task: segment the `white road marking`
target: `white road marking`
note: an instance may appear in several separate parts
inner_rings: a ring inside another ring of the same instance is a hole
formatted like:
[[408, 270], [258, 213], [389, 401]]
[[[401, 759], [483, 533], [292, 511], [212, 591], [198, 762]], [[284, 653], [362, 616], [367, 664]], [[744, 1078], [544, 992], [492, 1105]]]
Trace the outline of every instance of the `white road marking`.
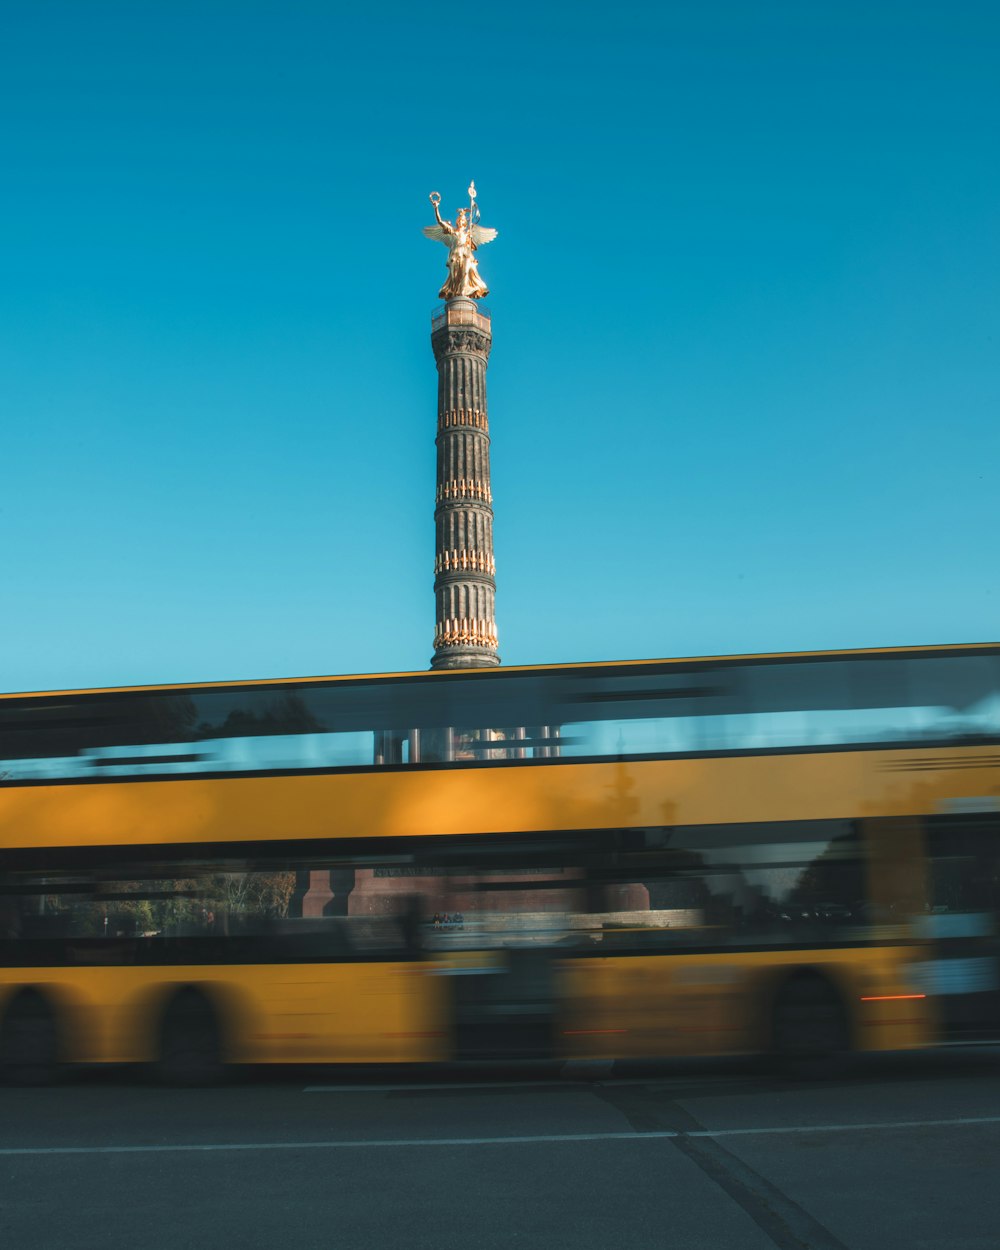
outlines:
[[391, 1139], [287, 1142], [113, 1146], [39, 1147], [0, 1148], [0, 1156], [86, 1154], [206, 1152], [312, 1149], [415, 1148], [550, 1143], [673, 1138], [681, 1135], [675, 1131], [654, 1131], [650, 1132], [617, 1132], [541, 1135], [415, 1139]]
[[1000, 1116], [925, 1120], [789, 1126], [769, 1126], [757, 1128], [708, 1129], [683, 1132], [677, 1130], [602, 1132], [590, 1133], [480, 1137], [231, 1143], [87, 1146], [0, 1147], [0, 1157], [20, 1156], [234, 1152], [280, 1150], [310, 1150], [457, 1147], [475, 1146], [654, 1140], [679, 1138], [716, 1138], [740, 1135], [777, 1135], [809, 1133], [855, 1132], [944, 1127], [970, 1127], [1000, 1124]]
[[742, 1135], [777, 1135], [798, 1133], [823, 1132], [875, 1131], [884, 1130], [935, 1127], [957, 1127], [996, 1124], [1000, 1123], [1000, 1116], [987, 1117], [969, 1117], [915, 1121], [869, 1122], [865, 1123], [781, 1126], [701, 1130], [692, 1130], [683, 1135], [690, 1137], [708, 1137], [712, 1138]]

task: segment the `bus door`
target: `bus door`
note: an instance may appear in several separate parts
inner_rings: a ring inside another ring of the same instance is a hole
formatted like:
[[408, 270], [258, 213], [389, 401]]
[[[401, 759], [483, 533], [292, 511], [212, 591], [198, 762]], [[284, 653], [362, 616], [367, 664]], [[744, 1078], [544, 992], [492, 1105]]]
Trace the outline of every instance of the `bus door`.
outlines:
[[551, 947], [511, 947], [475, 952], [465, 959], [456, 959], [442, 974], [447, 978], [453, 1028], [454, 1052], [456, 1059], [547, 1059], [555, 1054], [554, 1020], [555, 1010], [554, 962]]
[[918, 928], [929, 942], [929, 957], [921, 969], [922, 988], [936, 999], [945, 1040], [957, 1041], [1000, 1038], [1000, 817], [993, 812], [934, 816], [927, 821], [928, 863], [928, 908]]

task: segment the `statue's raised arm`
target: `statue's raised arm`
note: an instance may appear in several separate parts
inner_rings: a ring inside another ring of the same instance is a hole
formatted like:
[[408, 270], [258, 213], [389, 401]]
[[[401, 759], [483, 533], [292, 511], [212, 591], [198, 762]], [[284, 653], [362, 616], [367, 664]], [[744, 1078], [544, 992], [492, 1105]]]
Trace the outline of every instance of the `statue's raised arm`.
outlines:
[[430, 196], [437, 224], [422, 228], [426, 237], [443, 243], [449, 248], [448, 277], [438, 296], [446, 300], [461, 298], [479, 299], [488, 294], [488, 289], [478, 273], [478, 266], [474, 253], [479, 245], [490, 242], [498, 236], [494, 228], [485, 228], [478, 225], [478, 207], [475, 196], [475, 186], [473, 182], [469, 187], [470, 207], [458, 209], [454, 225], [442, 218], [439, 207], [441, 198], [437, 192], [432, 192]]
[[450, 246], [449, 236], [455, 233], [454, 229], [450, 223], [442, 219], [439, 208], [441, 198], [439, 193], [433, 192], [429, 196], [438, 225], [424, 227], [423, 232], [427, 237]]

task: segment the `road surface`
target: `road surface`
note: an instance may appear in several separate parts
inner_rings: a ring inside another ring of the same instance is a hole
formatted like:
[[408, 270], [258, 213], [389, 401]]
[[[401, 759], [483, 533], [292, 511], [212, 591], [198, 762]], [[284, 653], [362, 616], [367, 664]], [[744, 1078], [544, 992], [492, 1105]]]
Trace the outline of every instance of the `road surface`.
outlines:
[[308, 1247], [474, 1250], [517, 1246], [582, 1250], [845, 1250], [996, 1250], [1000, 1245], [1000, 1051], [975, 1049], [868, 1062], [834, 1084], [781, 1082], [746, 1064], [601, 1065], [514, 1071], [339, 1073], [336, 1069], [247, 1072], [220, 1089], [175, 1091], [157, 1087], [133, 1072], [86, 1072], [48, 1089], [0, 1090], [0, 1246], [49, 1248]]

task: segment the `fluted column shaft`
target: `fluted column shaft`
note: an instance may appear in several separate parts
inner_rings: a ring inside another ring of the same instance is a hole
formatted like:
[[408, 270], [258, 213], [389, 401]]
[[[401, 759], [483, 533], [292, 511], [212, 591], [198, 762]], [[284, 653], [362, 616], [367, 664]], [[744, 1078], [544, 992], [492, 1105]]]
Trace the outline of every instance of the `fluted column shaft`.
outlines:
[[432, 322], [432, 343], [439, 375], [438, 395], [435, 578], [436, 619], [432, 668], [490, 667], [499, 663], [495, 615], [495, 571], [486, 386], [486, 370], [492, 340], [489, 317], [470, 299], [454, 299], [436, 313]]

